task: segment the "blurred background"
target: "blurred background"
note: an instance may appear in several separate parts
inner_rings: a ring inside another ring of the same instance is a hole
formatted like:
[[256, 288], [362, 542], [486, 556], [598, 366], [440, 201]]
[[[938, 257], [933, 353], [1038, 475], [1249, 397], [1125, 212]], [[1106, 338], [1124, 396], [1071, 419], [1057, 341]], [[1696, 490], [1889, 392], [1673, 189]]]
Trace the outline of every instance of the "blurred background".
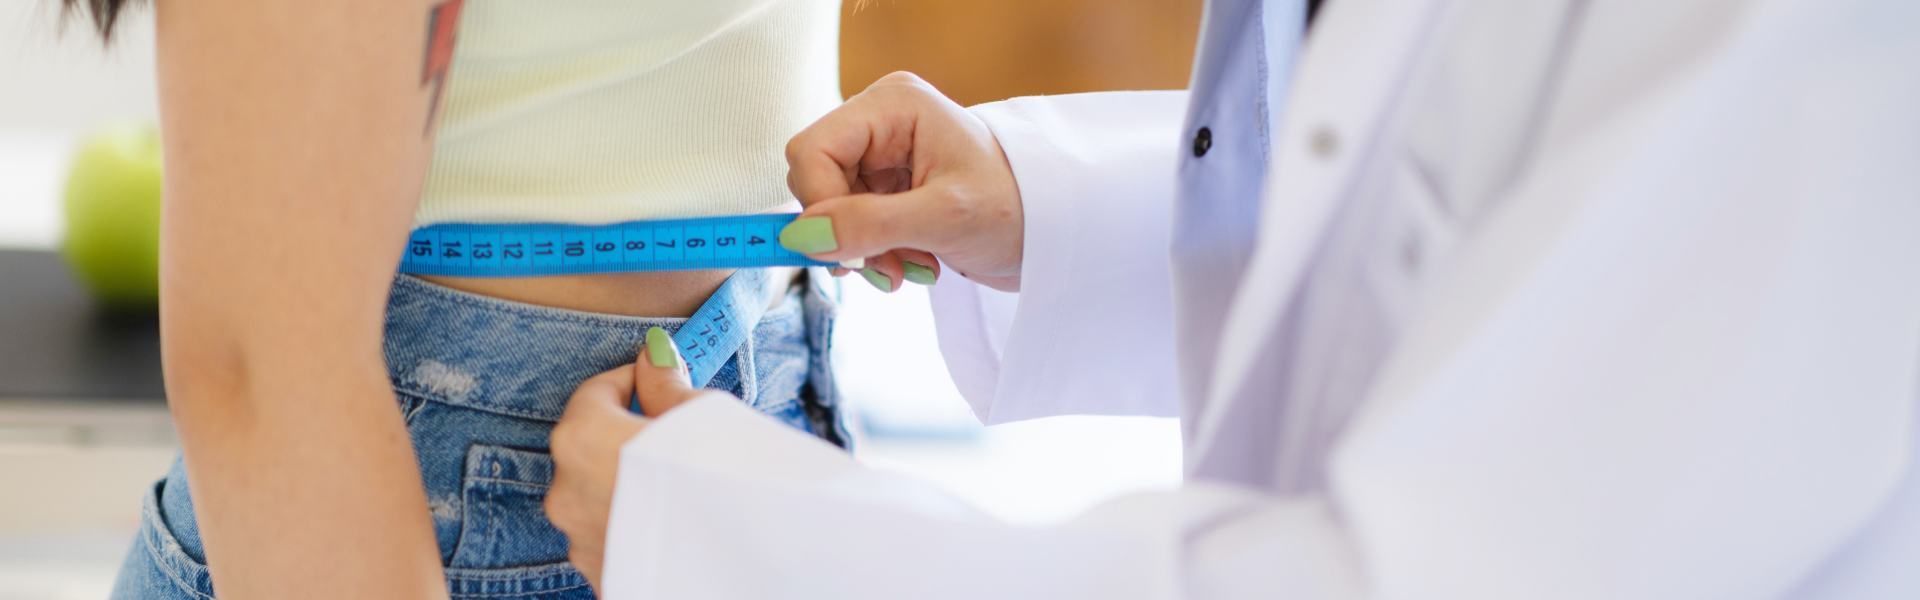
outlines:
[[[150, 13], [134, 9], [110, 47], [103, 47], [78, 21], [63, 28], [57, 0], [0, 0], [0, 599], [103, 599], [138, 521], [140, 489], [162, 475], [177, 449], [158, 374], [157, 326], [149, 320], [103, 317], [54, 254], [61, 241], [61, 193], [75, 147], [85, 132], [106, 123], [156, 118]], [[1178, 485], [1181, 464], [1177, 423], [1164, 418], [1062, 417], [986, 428], [979, 425], [950, 383], [938, 354], [924, 289], [914, 286], [887, 296], [855, 279], [846, 283], [847, 306], [835, 350], [848, 395], [859, 408], [871, 435], [859, 458], [876, 467], [907, 472], [932, 480], [984, 509], [1016, 522], [1039, 524], [1058, 520], [1115, 494]], [[848, 96], [890, 71], [913, 70], [965, 105], [1025, 95], [1185, 87], [1202, 0], [866, 0], [848, 0], [843, 13], [842, 84]]]
[[1203, 0], [843, 0], [842, 93], [850, 97], [884, 74], [901, 70], [916, 72], [964, 106], [1020, 96], [1115, 90], [1185, 89], [1202, 10]]

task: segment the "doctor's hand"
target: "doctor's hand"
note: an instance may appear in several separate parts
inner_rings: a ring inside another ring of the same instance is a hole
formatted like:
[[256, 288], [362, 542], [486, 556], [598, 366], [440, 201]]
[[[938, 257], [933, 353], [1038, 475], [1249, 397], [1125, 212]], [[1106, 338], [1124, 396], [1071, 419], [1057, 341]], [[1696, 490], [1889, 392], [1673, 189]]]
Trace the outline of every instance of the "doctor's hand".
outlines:
[[621, 447], [646, 427], [651, 419], [630, 413], [627, 402], [637, 394], [644, 414], [655, 417], [706, 392], [691, 388], [685, 366], [669, 336], [661, 328], [650, 328], [638, 362], [594, 376], [580, 385], [551, 435], [550, 445], [556, 471], [543, 506], [550, 521], [569, 538], [569, 560], [599, 593], [605, 539]]
[[915, 75], [899, 71], [881, 79], [794, 137], [786, 147], [789, 187], [807, 210], [780, 234], [782, 245], [820, 260], [835, 261], [870, 258], [863, 275], [887, 292], [898, 288], [901, 279], [931, 284], [940, 267], [933, 256], [972, 280], [1005, 291], [1018, 291], [1023, 243], [1023, 216], [1018, 186], [1003, 150], [984, 122]]

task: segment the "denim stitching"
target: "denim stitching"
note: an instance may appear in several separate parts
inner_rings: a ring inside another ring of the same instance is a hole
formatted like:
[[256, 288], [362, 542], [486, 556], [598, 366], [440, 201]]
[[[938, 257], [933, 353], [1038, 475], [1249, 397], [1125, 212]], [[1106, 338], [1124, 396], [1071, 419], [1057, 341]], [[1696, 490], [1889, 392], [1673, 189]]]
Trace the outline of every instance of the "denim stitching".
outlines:
[[797, 398], [780, 401], [779, 403], [768, 406], [751, 406], [755, 411], [765, 413], [774, 413], [789, 407], [803, 406], [805, 402]]
[[[149, 557], [153, 559], [156, 569], [163, 572], [167, 579], [182, 591], [204, 600], [217, 600], [212, 596], [200, 593], [195, 586], [183, 579], [181, 573], [181, 561], [205, 570], [207, 567], [191, 560], [178, 546], [178, 542], [172, 538], [171, 532], [161, 532], [160, 528], [165, 527], [163, 520], [158, 517], [158, 494], [149, 487], [146, 499], [143, 499], [143, 536]], [[162, 554], [163, 549], [172, 549], [177, 556], [166, 556]]]
[[413, 290], [432, 295], [439, 299], [478, 309], [508, 313], [516, 316], [568, 322], [578, 324], [604, 326], [641, 332], [647, 327], [668, 324], [682, 324], [688, 319], [665, 317], [612, 317], [577, 311], [522, 303], [483, 296], [446, 287], [402, 275], [397, 281], [406, 281], [405, 285]]
[[397, 381], [395, 387], [396, 394], [409, 404], [403, 411], [403, 423], [411, 425], [414, 420], [431, 400], [411, 391], [401, 389]]
[[545, 588], [533, 590], [524, 590], [512, 592], [488, 593], [483, 592], [469, 593], [455, 593], [450, 591], [450, 597], [455, 598], [514, 598], [523, 597], [533, 594], [544, 594], [562, 592], [589, 586], [586, 582], [576, 582], [559, 587]]
[[149, 553], [155, 560], [156, 564], [167, 578], [171, 582], [182, 591], [195, 597], [205, 600], [216, 600], [214, 597], [198, 592], [196, 588], [184, 580], [178, 572], [178, 569], [170, 568], [173, 562], [164, 560], [157, 554], [160, 550], [149, 545]]
[[[449, 579], [455, 581], [483, 582], [516, 581], [529, 581], [552, 577], [567, 578], [580, 576], [577, 570], [567, 560], [542, 564], [498, 569], [458, 567], [448, 568], [449, 572], [457, 573], [465, 571], [473, 573], [450, 575]], [[539, 573], [530, 579], [523, 575], [530, 572]]]
[[489, 477], [471, 476], [466, 478], [467, 482], [488, 483], [536, 488], [540, 490], [547, 490], [551, 487], [550, 483], [546, 484], [517, 480], [513, 480]]
[[[507, 598], [561, 592], [590, 586], [582, 574], [565, 561], [539, 565], [498, 569], [458, 568], [448, 569], [449, 596], [457, 598]], [[490, 583], [508, 583], [513, 591], [501, 592], [475, 592], [460, 593], [452, 591], [463, 584], [477, 584], [483, 588]], [[529, 578], [528, 573], [537, 573]], [[552, 584], [542, 585], [550, 580]]]
[[494, 405], [482, 405], [443, 398], [428, 391], [421, 390], [419, 385], [409, 381], [393, 380], [396, 391], [417, 397], [426, 401], [438, 403], [449, 407], [490, 413], [503, 416], [553, 423], [557, 422], [559, 414], [549, 415]]
[[531, 594], [542, 594], [562, 592], [588, 586], [588, 583], [575, 583], [563, 587], [547, 588], [530, 591], [494, 593], [450, 593], [450, 598], [513, 598], [524, 597]]

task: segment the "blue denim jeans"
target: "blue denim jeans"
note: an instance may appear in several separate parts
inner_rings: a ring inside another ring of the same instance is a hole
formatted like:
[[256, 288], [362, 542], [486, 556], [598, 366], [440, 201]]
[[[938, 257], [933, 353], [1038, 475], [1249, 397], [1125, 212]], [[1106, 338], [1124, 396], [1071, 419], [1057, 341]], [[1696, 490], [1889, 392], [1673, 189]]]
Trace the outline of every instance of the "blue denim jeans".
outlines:
[[[593, 598], [584, 578], [567, 563], [567, 540], [545, 517], [542, 504], [554, 468], [547, 450], [549, 432], [578, 384], [593, 375], [635, 360], [638, 345], [649, 325], [676, 330], [685, 320], [617, 317], [527, 305], [451, 290], [406, 275], [395, 280], [387, 312], [385, 352], [389, 373], [420, 464], [441, 556], [452, 597], [503, 600]], [[792, 286], [779, 304], [766, 313], [742, 348], [721, 369], [707, 387], [729, 391], [768, 416], [844, 446], [848, 438], [827, 361], [829, 336], [837, 305], [837, 281], [816, 270]], [[111, 596], [116, 600], [212, 598], [214, 594], [181, 460], [176, 459], [168, 476], [150, 488], [144, 500], [143, 522]]]

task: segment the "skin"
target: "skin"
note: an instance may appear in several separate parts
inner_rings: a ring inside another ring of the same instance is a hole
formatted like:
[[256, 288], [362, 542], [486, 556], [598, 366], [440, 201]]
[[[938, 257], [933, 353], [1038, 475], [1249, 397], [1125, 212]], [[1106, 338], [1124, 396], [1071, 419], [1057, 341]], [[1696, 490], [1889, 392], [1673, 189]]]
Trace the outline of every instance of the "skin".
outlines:
[[1023, 225], [1019, 191], [1007, 158], [985, 123], [914, 74], [899, 71], [884, 77], [794, 137], [786, 147], [789, 188], [806, 208], [801, 217], [832, 217], [838, 249], [812, 257], [833, 262], [872, 256], [869, 266], [889, 276], [898, 290], [902, 279], [901, 260], [939, 269], [931, 254], [972, 280], [1003, 291], [1019, 291]]
[[[973, 280], [1007, 291], [1018, 291], [1023, 229], [1018, 188], [1004, 154], [985, 124], [914, 75], [897, 72], [882, 79], [794, 138], [787, 147], [790, 188], [808, 206], [804, 216], [832, 216], [838, 250], [813, 256], [827, 261], [879, 255], [898, 286], [900, 259], [921, 263], [929, 253]], [[617, 479], [620, 448], [660, 415], [703, 394], [722, 392], [691, 390], [680, 367], [656, 367], [644, 361], [595, 376], [576, 390], [551, 439], [556, 475], [544, 505], [550, 520], [570, 539], [570, 561], [599, 589], [607, 523]], [[645, 417], [627, 411], [627, 399], [637, 395]]]
[[657, 416], [704, 393], [725, 393], [691, 389], [683, 360], [676, 360], [676, 366], [658, 367], [645, 360], [596, 375], [582, 384], [571, 399], [561, 421], [553, 431], [552, 449], [556, 464], [567, 464], [566, 470], [557, 470], [544, 505], [548, 517], [569, 539], [569, 560], [589, 581], [597, 594], [600, 590], [605, 535], [616, 476], [619, 447], [649, 424], [651, 419], [629, 412], [624, 399], [639, 396], [644, 415]]
[[[431, 89], [420, 81], [430, 3], [418, 0], [340, 0], [329, 2], [256, 2], [236, 0], [172, 0], [154, 3], [165, 164], [161, 267], [163, 348], [168, 394], [182, 441], [198, 520], [215, 586], [224, 598], [446, 598], [446, 587], [415, 456], [381, 354], [385, 302], [420, 195], [431, 149]], [[727, 271], [701, 271], [501, 280], [435, 279], [454, 287], [519, 301], [598, 312], [650, 316], [687, 316], [722, 283]]]

